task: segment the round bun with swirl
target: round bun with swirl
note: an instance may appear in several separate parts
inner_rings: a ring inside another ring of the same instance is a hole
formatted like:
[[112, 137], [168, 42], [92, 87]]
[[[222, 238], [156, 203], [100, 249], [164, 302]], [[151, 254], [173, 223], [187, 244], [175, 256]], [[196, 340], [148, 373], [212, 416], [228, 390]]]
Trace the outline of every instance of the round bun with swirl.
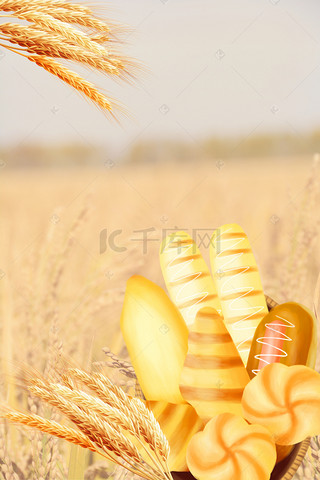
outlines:
[[201, 480], [268, 480], [276, 461], [276, 451], [274, 442], [268, 430], [260, 425], [249, 425], [242, 417], [229, 413], [221, 413], [210, 420], [206, 425], [203, 431], [196, 434], [192, 437], [187, 449], [187, 463], [190, 471], [196, 479]]
[[303, 441], [306, 437], [320, 434], [320, 375], [312, 369], [302, 365], [288, 366], [278, 363], [273, 363], [266, 366], [249, 382], [245, 388], [242, 399], [243, 416], [251, 423], [258, 423], [268, 428], [278, 445], [291, 445]]

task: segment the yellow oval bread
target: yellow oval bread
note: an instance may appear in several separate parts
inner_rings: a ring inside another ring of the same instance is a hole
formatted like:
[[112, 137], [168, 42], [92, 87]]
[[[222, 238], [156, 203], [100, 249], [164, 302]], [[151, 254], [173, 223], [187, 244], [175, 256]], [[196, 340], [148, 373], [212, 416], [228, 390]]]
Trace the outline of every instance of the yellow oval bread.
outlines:
[[186, 232], [178, 231], [167, 236], [162, 243], [160, 251], [160, 262], [163, 275], [170, 297], [180, 311], [185, 321], [188, 326], [192, 324], [199, 309], [206, 306], [214, 308], [221, 313], [221, 307], [216, 288], [207, 266], [196, 244], [193, 240]]
[[245, 365], [246, 365], [254, 333], [259, 323], [268, 311], [256, 262], [246, 234], [238, 224], [226, 224], [214, 231], [210, 244], [210, 255], [212, 272], [216, 283], [222, 309], [224, 320]]
[[129, 353], [130, 359], [145, 397], [148, 400], [159, 400], [174, 403], [185, 403], [179, 390], [179, 381], [187, 349], [188, 330], [181, 315], [162, 288], [144, 277], [136, 275], [128, 280], [121, 317], [121, 329]]

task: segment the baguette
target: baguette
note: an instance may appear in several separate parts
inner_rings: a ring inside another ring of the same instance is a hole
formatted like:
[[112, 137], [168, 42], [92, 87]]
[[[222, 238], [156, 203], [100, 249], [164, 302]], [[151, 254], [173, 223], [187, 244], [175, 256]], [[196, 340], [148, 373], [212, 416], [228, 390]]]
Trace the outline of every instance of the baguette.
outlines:
[[194, 321], [197, 311], [203, 307], [211, 307], [221, 313], [221, 306], [216, 289], [208, 268], [197, 246], [193, 240], [186, 232], [178, 231], [167, 236], [162, 243], [160, 253], [160, 262], [163, 275], [170, 297], [180, 311], [187, 325], [190, 326]]
[[221, 227], [214, 232], [210, 245], [210, 254], [212, 271], [215, 279], [223, 313], [224, 320], [244, 363], [246, 366], [254, 333], [261, 320], [268, 312], [267, 306], [257, 266], [247, 237], [241, 227], [235, 224], [229, 224]]

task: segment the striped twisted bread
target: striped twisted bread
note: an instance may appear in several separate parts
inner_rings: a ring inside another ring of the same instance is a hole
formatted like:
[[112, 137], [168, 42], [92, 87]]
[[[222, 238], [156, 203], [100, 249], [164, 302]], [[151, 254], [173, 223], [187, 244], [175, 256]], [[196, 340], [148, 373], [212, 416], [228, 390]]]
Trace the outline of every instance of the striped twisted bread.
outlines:
[[258, 423], [268, 428], [273, 435], [276, 443], [280, 445], [291, 445], [303, 441], [306, 437], [320, 434], [320, 375], [315, 371], [305, 366], [300, 365], [288, 366], [278, 363], [273, 363], [266, 366], [249, 382], [244, 391], [242, 399], [243, 416], [251, 423]]
[[214, 283], [207, 266], [197, 246], [191, 237], [186, 232], [180, 231], [171, 234], [166, 237], [162, 243], [160, 251], [160, 263], [167, 289], [172, 300], [180, 311], [185, 321], [188, 326], [192, 324], [199, 309], [203, 307], [209, 306], [221, 313], [221, 306]]
[[214, 231], [210, 244], [210, 254], [212, 271], [214, 275], [221, 304], [224, 320], [245, 365], [247, 364], [248, 357], [255, 330], [262, 319], [268, 312], [266, 303], [256, 262], [247, 237], [241, 227], [235, 224], [226, 224]]
[[249, 425], [242, 417], [227, 413], [223, 413], [210, 420], [203, 431], [194, 435], [187, 448], [187, 464], [193, 476], [199, 480], [268, 480], [276, 461], [276, 451], [274, 442], [268, 430], [260, 425]]
[[215, 309], [207, 307], [202, 309], [197, 313], [196, 320], [190, 328], [188, 340], [188, 349], [180, 379], [180, 391], [184, 399], [193, 405], [201, 419], [206, 422], [219, 413], [228, 412], [241, 415], [241, 399], [244, 388], [249, 381], [249, 376], [222, 319]]

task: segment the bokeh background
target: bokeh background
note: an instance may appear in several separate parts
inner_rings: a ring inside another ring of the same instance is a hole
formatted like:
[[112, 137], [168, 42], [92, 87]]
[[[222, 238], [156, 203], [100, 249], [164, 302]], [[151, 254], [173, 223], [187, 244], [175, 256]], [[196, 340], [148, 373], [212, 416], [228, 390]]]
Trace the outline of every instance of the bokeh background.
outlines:
[[[58, 80], [26, 60], [1, 48], [0, 53], [0, 187], [1, 203], [0, 226], [1, 355], [4, 397], [19, 405], [19, 397], [11, 378], [11, 366], [24, 361], [43, 370], [59, 350], [83, 366], [104, 361], [103, 347], [108, 347], [125, 359], [126, 353], [119, 329], [119, 320], [127, 277], [133, 274], [142, 274], [163, 286], [158, 257], [161, 239], [172, 229], [184, 229], [193, 236], [207, 260], [209, 240], [212, 230], [225, 223], [239, 223], [249, 236], [259, 267], [265, 292], [277, 301], [296, 300], [317, 311], [319, 301], [317, 281], [320, 269], [319, 236], [319, 207], [320, 97], [320, 36], [319, 29], [320, 3], [315, 0], [227, 0], [118, 0], [112, 3], [97, 2], [107, 16], [134, 27], [123, 50], [141, 61], [146, 67], [133, 85], [119, 84], [81, 68], [77, 70], [127, 107], [132, 116], [116, 124]], [[82, 451], [67, 449], [58, 441], [56, 464], [45, 478], [105, 478], [105, 470], [94, 467], [98, 460]], [[38, 436], [25, 440], [23, 453], [12, 429], [6, 442], [1, 442], [9, 465], [25, 465], [33, 459], [29, 443], [37, 446]], [[311, 459], [311, 453], [296, 478], [320, 478], [319, 458]], [[44, 452], [33, 465], [34, 478], [39, 478], [48, 466]], [[119, 378], [119, 374], [104, 364], [109, 375]]]

